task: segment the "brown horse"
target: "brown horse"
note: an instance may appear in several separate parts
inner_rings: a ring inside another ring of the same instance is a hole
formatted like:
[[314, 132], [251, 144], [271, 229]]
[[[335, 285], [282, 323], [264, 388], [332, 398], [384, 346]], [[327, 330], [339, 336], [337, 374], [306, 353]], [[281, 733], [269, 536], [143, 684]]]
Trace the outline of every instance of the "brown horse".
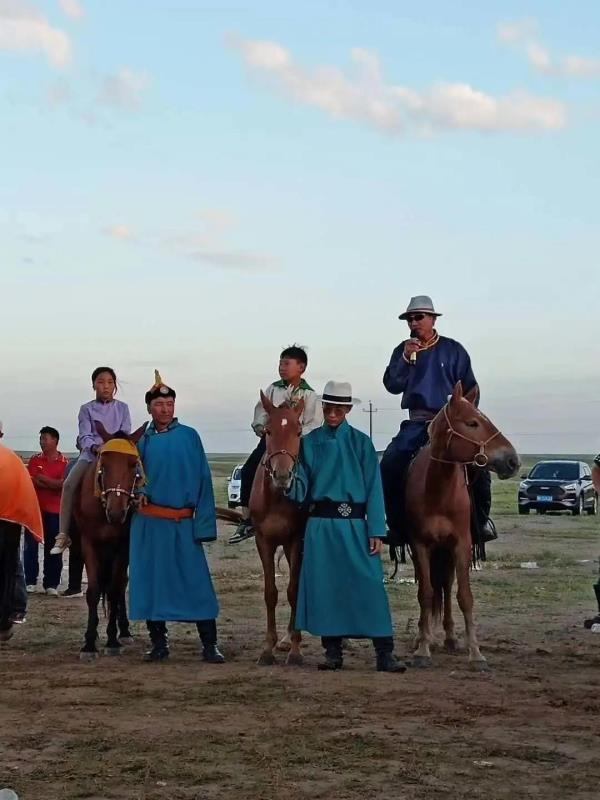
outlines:
[[417, 454], [409, 470], [406, 487], [407, 527], [417, 583], [420, 608], [419, 634], [413, 659], [414, 666], [429, 666], [431, 662], [430, 647], [433, 642], [432, 619], [439, 620], [443, 614], [446, 649], [455, 651], [457, 646], [452, 615], [452, 586], [456, 575], [458, 586], [457, 599], [465, 620], [469, 659], [475, 669], [487, 669], [487, 662], [479, 650], [473, 616], [473, 597], [470, 586], [469, 575], [473, 559], [473, 545], [471, 531], [471, 500], [469, 492], [467, 467], [493, 470], [502, 480], [511, 477], [519, 470], [520, 461], [515, 449], [486, 416], [475, 407], [478, 391], [476, 387], [465, 395], [459, 382], [446, 406], [438, 413], [429, 426], [430, 443]]
[[600, 465], [595, 462], [592, 468], [592, 478], [595, 490], [600, 495]]
[[88, 580], [86, 596], [88, 608], [88, 624], [80, 657], [82, 661], [93, 661], [97, 656], [98, 602], [106, 598], [108, 606], [107, 640], [104, 651], [108, 656], [122, 653], [122, 645], [132, 642], [126, 611], [125, 596], [129, 558], [129, 540], [130, 514], [135, 498], [135, 489], [143, 478], [136, 446], [145, 430], [146, 424], [130, 435], [120, 432], [110, 435], [98, 421], [96, 427], [105, 444], [94, 463], [90, 465], [82, 480], [80, 495], [75, 503], [74, 516], [81, 533], [82, 549]]
[[[302, 428], [300, 420], [304, 406], [302, 399], [296, 406], [284, 405], [277, 407], [261, 391], [261, 402], [269, 416], [265, 427], [266, 443], [266, 453], [256, 473], [252, 488], [249, 507], [251, 516], [256, 532], [256, 544], [263, 568], [264, 578], [264, 594], [267, 611], [267, 632], [265, 645], [258, 662], [261, 666], [275, 663], [274, 649], [289, 650], [286, 664], [295, 665], [303, 663], [300, 650], [301, 634], [294, 627], [302, 552], [302, 537], [306, 519], [300, 508], [285, 497], [285, 490], [290, 487], [298, 457]], [[278, 594], [275, 578], [275, 551], [281, 545], [289, 565], [289, 577], [287, 595], [291, 610], [287, 636], [278, 644], [275, 616]]]

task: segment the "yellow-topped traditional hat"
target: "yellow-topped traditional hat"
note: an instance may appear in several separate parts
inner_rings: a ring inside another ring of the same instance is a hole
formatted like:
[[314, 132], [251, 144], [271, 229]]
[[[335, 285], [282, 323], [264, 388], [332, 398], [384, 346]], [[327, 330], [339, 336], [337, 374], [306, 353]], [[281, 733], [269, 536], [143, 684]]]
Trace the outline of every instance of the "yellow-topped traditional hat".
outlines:
[[146, 392], [145, 399], [146, 405], [149, 405], [154, 399], [161, 398], [166, 398], [170, 397], [174, 399], [176, 398], [176, 394], [175, 390], [164, 383], [158, 370], [155, 370], [155, 380], [153, 386]]

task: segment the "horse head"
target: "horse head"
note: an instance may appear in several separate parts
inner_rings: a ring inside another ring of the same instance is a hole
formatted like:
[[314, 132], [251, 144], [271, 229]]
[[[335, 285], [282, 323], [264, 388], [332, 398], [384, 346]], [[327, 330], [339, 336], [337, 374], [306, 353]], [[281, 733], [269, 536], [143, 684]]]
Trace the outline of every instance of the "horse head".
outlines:
[[300, 420], [305, 405], [302, 398], [295, 406], [287, 403], [277, 408], [265, 394], [261, 391], [261, 402], [268, 415], [268, 420], [265, 427], [266, 443], [266, 453], [263, 463], [267, 474], [270, 478], [275, 489], [285, 490], [290, 487], [298, 457], [302, 427]]
[[120, 431], [114, 434], [109, 434], [100, 421], [96, 423], [96, 428], [105, 445], [99, 451], [96, 469], [97, 489], [108, 523], [115, 525], [123, 524], [135, 499], [135, 490], [143, 479], [143, 473], [139, 454], [137, 450], [137, 443], [147, 428], [147, 422], [131, 435]]
[[500, 479], [506, 479], [515, 475], [520, 467], [520, 459], [514, 447], [489, 419], [476, 406], [479, 391], [476, 386], [464, 395], [461, 382], [458, 381], [448, 402], [430, 424], [431, 460], [464, 465], [473, 465], [496, 472]]

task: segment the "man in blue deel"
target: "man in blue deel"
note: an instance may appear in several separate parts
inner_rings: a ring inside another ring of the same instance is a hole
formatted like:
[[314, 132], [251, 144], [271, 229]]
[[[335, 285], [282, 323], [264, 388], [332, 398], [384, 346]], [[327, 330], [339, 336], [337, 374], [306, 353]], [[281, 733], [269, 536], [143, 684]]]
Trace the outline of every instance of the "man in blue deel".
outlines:
[[[408, 419], [403, 421], [399, 432], [388, 446], [381, 460], [381, 468], [390, 544], [407, 543], [406, 533], [403, 529], [404, 483], [408, 465], [418, 450], [428, 442], [428, 424], [446, 403], [457, 382], [461, 381], [465, 394], [477, 385], [468, 353], [458, 341], [439, 335], [435, 327], [437, 318], [442, 315], [435, 310], [431, 297], [421, 295], [412, 298], [406, 310], [398, 317], [408, 323], [410, 337], [395, 348], [383, 378], [384, 387], [392, 394], [402, 395], [401, 408], [408, 411]], [[477, 526], [485, 541], [496, 537], [489, 519], [491, 501], [490, 476], [486, 470], [477, 469], [470, 475]]]
[[162, 661], [169, 657], [167, 621], [195, 622], [203, 646], [202, 659], [210, 663], [223, 663], [224, 659], [217, 646], [216, 619], [219, 609], [202, 543], [216, 540], [217, 530], [212, 482], [209, 466], [199, 435], [193, 428], [180, 424], [175, 415], [175, 391], [164, 383], [157, 372], [154, 384], [144, 397], [152, 420], [138, 445], [146, 479], [131, 528], [130, 565], [130, 617], [135, 620], [146, 620], [152, 647], [145, 657], [146, 661]]

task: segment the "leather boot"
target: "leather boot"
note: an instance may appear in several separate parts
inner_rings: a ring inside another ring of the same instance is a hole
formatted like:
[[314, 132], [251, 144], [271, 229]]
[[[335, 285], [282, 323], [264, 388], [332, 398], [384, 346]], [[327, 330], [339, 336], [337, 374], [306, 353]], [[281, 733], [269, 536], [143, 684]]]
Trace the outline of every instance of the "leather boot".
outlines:
[[378, 652], [376, 660], [376, 670], [379, 671], [397, 673], [401, 673], [406, 671], [406, 665], [400, 661], [390, 652]]
[[146, 662], [157, 662], [166, 660], [169, 656], [168, 635], [165, 621], [147, 621], [147, 626], [150, 636], [152, 647], [149, 651], [148, 650], [142, 659]]
[[225, 659], [223, 655], [219, 650], [217, 646], [217, 629], [215, 620], [205, 620], [196, 622], [196, 625], [202, 645], [202, 660], [208, 663], [215, 664], [220, 664], [225, 663]]
[[343, 667], [342, 639], [337, 637], [322, 637], [322, 643], [325, 650], [325, 657], [324, 661], [318, 664], [318, 670], [325, 671], [332, 671], [340, 669]]

